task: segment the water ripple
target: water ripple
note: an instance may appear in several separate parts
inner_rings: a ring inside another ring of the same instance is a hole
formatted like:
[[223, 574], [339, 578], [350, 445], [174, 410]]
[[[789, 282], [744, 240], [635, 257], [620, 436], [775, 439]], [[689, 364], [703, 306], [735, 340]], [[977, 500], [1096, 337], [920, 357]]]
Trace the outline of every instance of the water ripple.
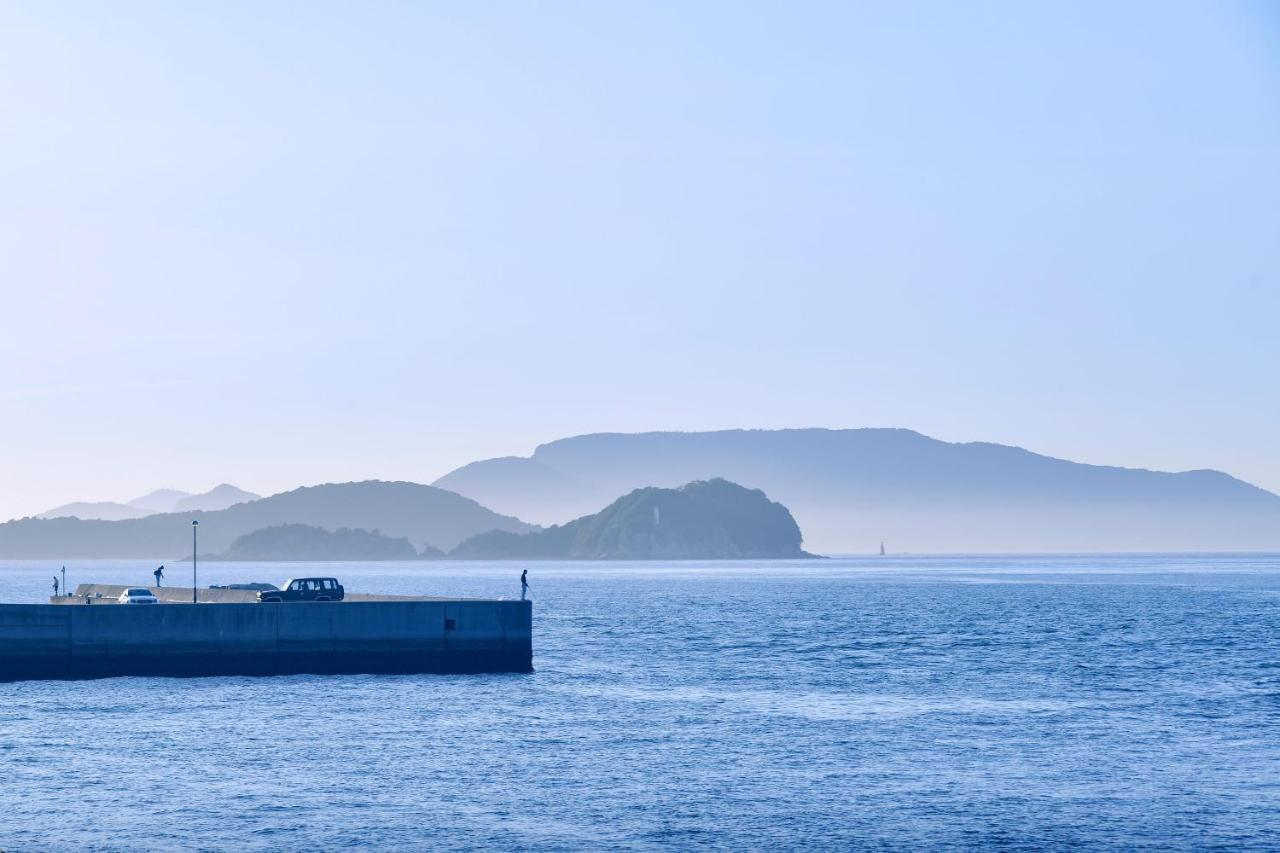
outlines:
[[[0, 849], [25, 850], [456, 850], [819, 849], [1101, 849], [1280, 848], [1274, 805], [1280, 801], [1280, 662], [1280, 560], [1269, 556], [1209, 557], [1139, 557], [834, 560], [817, 565], [537, 565], [535, 673], [528, 675], [140, 679], [0, 685]], [[371, 591], [510, 596], [519, 567], [499, 564], [330, 565], [352, 586]], [[0, 599], [38, 600], [50, 567], [35, 563], [0, 565]], [[97, 577], [129, 583], [137, 567], [111, 563], [92, 567]], [[220, 581], [260, 580], [260, 570], [219, 565]]]

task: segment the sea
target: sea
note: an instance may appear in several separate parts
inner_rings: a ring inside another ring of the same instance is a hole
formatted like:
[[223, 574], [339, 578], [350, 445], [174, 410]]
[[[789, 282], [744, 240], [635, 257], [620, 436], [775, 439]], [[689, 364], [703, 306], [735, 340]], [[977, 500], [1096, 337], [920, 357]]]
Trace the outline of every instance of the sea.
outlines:
[[[846, 850], [1280, 849], [1280, 555], [855, 556], [792, 562], [645, 562], [201, 564], [201, 584], [337, 575], [350, 591], [519, 598], [519, 571], [527, 566], [534, 607], [534, 668], [532, 674], [158, 678], [0, 684], [0, 850]], [[0, 562], [0, 601], [42, 602], [60, 562]], [[67, 563], [67, 581], [147, 584], [155, 564], [144, 560]], [[169, 564], [165, 573], [175, 585], [189, 585], [189, 564]]]

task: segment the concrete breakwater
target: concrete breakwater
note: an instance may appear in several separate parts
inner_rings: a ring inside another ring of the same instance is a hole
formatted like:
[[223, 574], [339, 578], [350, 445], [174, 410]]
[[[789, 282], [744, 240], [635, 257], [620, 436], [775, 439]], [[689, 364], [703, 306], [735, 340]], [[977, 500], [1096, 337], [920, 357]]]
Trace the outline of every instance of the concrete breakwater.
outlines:
[[[527, 672], [532, 670], [531, 602], [517, 601], [363, 596], [344, 602], [265, 604], [204, 602], [204, 594], [224, 591], [201, 590], [202, 603], [190, 604], [190, 590], [166, 590], [167, 603], [152, 605], [116, 605], [107, 597], [80, 596], [57, 599], [57, 604], [0, 604], [0, 680], [93, 678], [125, 675], [148, 676], [264, 675], [304, 673], [444, 673]], [[186, 604], [177, 603], [184, 591]]]

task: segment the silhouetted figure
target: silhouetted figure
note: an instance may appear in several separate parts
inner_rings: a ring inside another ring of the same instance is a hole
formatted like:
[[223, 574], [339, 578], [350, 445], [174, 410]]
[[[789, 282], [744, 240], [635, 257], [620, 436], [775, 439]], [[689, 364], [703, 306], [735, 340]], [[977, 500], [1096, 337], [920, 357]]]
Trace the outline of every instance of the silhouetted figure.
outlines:
[[53, 585], [54, 597], [57, 597], [59, 593], [59, 580], [56, 574], [53, 578]]
[[156, 583], [157, 588], [161, 587], [162, 585], [164, 566], [160, 565], [153, 573]]
[[522, 571], [520, 580], [521, 584], [521, 601], [525, 600], [528, 592], [527, 573], [527, 569]]

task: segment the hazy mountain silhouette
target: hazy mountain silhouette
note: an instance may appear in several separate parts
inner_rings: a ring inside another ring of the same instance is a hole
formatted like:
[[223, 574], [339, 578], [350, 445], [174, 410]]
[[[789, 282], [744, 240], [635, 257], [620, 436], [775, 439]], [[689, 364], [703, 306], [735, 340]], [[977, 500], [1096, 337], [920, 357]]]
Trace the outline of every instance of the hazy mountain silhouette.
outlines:
[[207, 492], [197, 495], [173, 489], [159, 489], [123, 504], [116, 502], [78, 502], [64, 505], [38, 514], [36, 518], [49, 518], [72, 517], [89, 520], [118, 520], [142, 518], [150, 515], [169, 512], [212, 511], [224, 509], [235, 504], [257, 499], [261, 497], [228, 484], [222, 484]]
[[503, 505], [520, 506], [523, 512], [519, 517], [536, 524], [557, 524], [592, 513], [624, 493], [651, 483], [633, 483], [619, 487], [622, 478], [611, 477], [578, 479], [541, 463], [535, 450], [534, 458], [502, 457], [469, 463], [436, 480], [433, 485], [472, 497], [487, 507], [489, 498]]
[[149, 511], [153, 513], [173, 511], [180, 500], [192, 497], [191, 493], [175, 489], [161, 488], [128, 502], [129, 506]]
[[176, 501], [170, 511], [175, 512], [210, 511], [222, 510], [237, 504], [259, 499], [261, 496], [224, 483], [203, 494], [187, 496]]
[[883, 538], [891, 551], [998, 551], [1260, 549], [1280, 547], [1280, 497], [1215, 470], [1170, 473], [1082, 464], [1036, 454], [1020, 448], [987, 443], [950, 444], [904, 429], [796, 430], [689, 433], [596, 434], [564, 439], [538, 447], [531, 458], [509, 457], [472, 463], [441, 478], [435, 484], [474, 498], [490, 507], [542, 524], [561, 522], [591, 511], [601, 494], [619, 494], [645, 485], [670, 486], [719, 476], [757, 486], [789, 507], [805, 533], [808, 549], [827, 552], [871, 552]]
[[103, 501], [105, 502], [77, 502], [64, 505], [51, 509], [36, 516], [41, 519], [71, 517], [82, 519], [116, 520], [140, 518], [153, 513], [148, 510], [130, 505]]
[[466, 540], [451, 552], [449, 557], [468, 559], [656, 559], [797, 558], [811, 556], [801, 550], [801, 531], [786, 507], [771, 501], [763, 492], [720, 479], [690, 483], [678, 489], [642, 488], [620, 498], [599, 512], [552, 528], [524, 533], [493, 531]]
[[342, 528], [376, 529], [393, 538], [406, 537], [418, 550], [430, 545], [447, 550], [472, 535], [494, 529], [522, 532], [531, 527], [517, 519], [497, 514], [472, 500], [435, 487], [405, 482], [370, 481], [307, 487], [210, 512], [172, 513], [118, 521], [83, 520], [74, 518], [22, 519], [0, 524], [0, 558], [58, 558], [171, 557], [191, 553], [191, 520], [199, 520], [200, 553], [225, 552], [238, 537], [265, 527], [287, 524], [304, 524], [331, 530]]

